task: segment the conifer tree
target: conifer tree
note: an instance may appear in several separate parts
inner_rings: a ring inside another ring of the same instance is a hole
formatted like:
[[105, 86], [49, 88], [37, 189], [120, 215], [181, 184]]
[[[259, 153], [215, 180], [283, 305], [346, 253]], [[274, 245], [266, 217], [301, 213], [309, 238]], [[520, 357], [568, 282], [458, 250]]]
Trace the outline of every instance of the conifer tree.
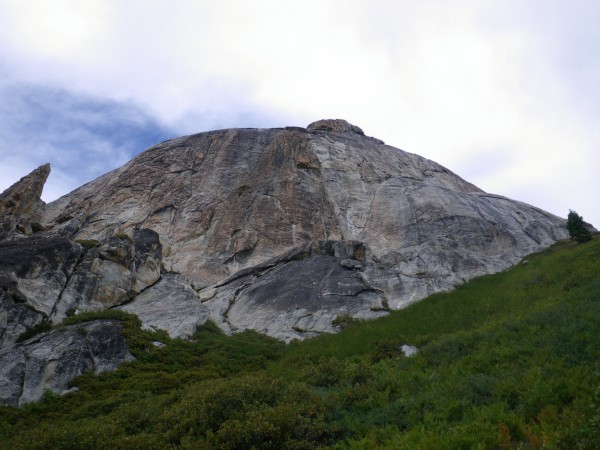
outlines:
[[586, 226], [585, 222], [584, 222], [582, 217], [576, 212], [571, 210], [569, 213], [567, 221], [567, 229], [569, 233], [570, 237], [579, 243], [583, 243], [588, 241], [592, 238], [590, 230]]

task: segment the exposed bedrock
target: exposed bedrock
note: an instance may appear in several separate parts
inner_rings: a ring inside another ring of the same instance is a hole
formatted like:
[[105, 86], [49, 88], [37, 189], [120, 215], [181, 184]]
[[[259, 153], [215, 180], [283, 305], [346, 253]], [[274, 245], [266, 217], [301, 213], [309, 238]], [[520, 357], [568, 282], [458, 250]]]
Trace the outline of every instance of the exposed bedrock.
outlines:
[[[121, 306], [138, 314], [147, 327], [165, 328], [173, 336], [188, 336], [209, 316], [228, 332], [251, 328], [287, 340], [337, 330], [332, 322], [337, 316], [376, 317], [474, 277], [508, 268], [526, 255], [567, 236], [565, 220], [526, 204], [484, 192], [435, 162], [384, 144], [344, 120], [322, 120], [303, 128], [220, 130], [169, 140], [144, 151], [122, 167], [104, 175], [38, 210], [40, 230], [31, 238], [9, 241], [8, 246], [25, 246], [38, 235], [73, 254], [57, 263], [34, 252], [31, 259], [41, 272], [2, 268], [5, 278], [16, 282], [14, 293], [22, 294], [33, 311], [55, 322], [80, 311]], [[40, 318], [13, 307], [14, 300], [3, 309], [32, 323]], [[341, 255], [330, 249], [348, 245], [360, 247], [362, 255]]]
[[371, 284], [385, 293], [391, 307], [395, 308], [476, 276], [505, 269], [526, 255], [567, 236], [564, 220], [526, 204], [486, 193], [434, 162], [389, 146], [364, 134], [359, 128], [341, 120], [323, 120], [304, 128], [270, 129], [229, 129], [179, 138], [162, 143], [143, 152], [126, 165], [91, 182], [46, 207], [45, 224], [56, 232], [71, 233], [78, 239], [104, 239], [117, 227], [127, 230], [136, 227], [150, 228], [158, 233], [163, 247], [164, 270], [182, 274], [200, 288], [213, 285], [245, 268], [257, 265], [304, 243], [322, 239], [360, 241], [370, 249], [363, 273]]
[[125, 340], [121, 335], [121, 325], [119, 321], [102, 320], [67, 326], [65, 329], [55, 330], [41, 334], [9, 350], [0, 351], [0, 405], [18, 406], [39, 400], [47, 389], [60, 395], [68, 392], [70, 388], [69, 384], [73, 378], [87, 371], [98, 373], [116, 369], [121, 363], [135, 359], [129, 352]]
[[354, 318], [374, 318], [477, 276], [504, 270], [528, 254], [567, 237], [566, 221], [532, 206], [483, 191], [433, 161], [384, 144], [350, 123], [338, 119], [318, 121], [304, 128], [218, 130], [165, 141], [141, 153], [125, 165], [46, 205], [39, 199], [50, 168], [43, 165], [0, 195], [0, 403], [15, 405], [39, 399], [45, 388], [64, 393], [71, 378], [86, 370], [100, 371], [130, 359], [116, 323], [106, 321], [51, 331], [18, 345], [18, 336], [45, 321], [59, 323], [68, 315], [96, 309], [119, 308], [138, 315], [146, 329], [165, 329], [174, 338], [188, 338], [209, 318], [228, 334], [250, 329], [288, 341], [339, 331], [339, 324]]
[[369, 285], [362, 275], [365, 252], [363, 245], [355, 241], [325, 241], [311, 242], [287, 252], [262, 264], [241, 270], [233, 276], [200, 292], [200, 297], [210, 310], [212, 320], [228, 333], [251, 329], [287, 341], [314, 336], [326, 332], [335, 332], [339, 330], [334, 321], [341, 316], [366, 319], [379, 317], [386, 314], [388, 309], [387, 299], [381, 291]]
[[103, 244], [97, 241], [74, 241], [65, 237], [39, 235], [0, 241], [0, 349], [13, 347], [19, 335], [43, 321], [60, 322], [68, 315], [84, 311], [109, 308], [129, 301], [140, 292], [159, 281], [162, 249], [157, 232], [150, 230], [135, 230], [132, 237], [122, 234], [113, 235]]
[[167, 331], [171, 338], [189, 338], [194, 334], [197, 328], [208, 320], [209, 314], [209, 308], [201, 303], [197, 293], [190, 286], [188, 281], [176, 275], [165, 274], [160, 281], [140, 294], [131, 302], [118, 308], [136, 314], [142, 321], [142, 328], [147, 329], [158, 329]]

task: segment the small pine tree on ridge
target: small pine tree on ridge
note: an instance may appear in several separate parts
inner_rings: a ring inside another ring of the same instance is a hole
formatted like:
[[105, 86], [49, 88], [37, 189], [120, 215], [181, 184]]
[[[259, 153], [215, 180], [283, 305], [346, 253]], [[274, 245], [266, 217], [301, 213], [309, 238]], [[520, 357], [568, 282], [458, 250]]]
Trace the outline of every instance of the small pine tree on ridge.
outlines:
[[587, 227], [581, 216], [577, 212], [570, 210], [567, 220], [567, 229], [569, 233], [570, 237], [579, 243], [583, 243], [591, 240], [592, 236], [590, 231]]

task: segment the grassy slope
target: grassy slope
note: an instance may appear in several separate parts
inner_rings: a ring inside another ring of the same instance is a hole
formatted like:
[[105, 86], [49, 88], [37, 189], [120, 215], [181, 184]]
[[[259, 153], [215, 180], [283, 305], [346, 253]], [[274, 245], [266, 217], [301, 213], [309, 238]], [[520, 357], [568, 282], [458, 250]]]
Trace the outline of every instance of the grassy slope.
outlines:
[[[81, 391], [61, 398], [48, 395], [42, 403], [21, 409], [0, 408], [0, 448], [252, 448], [312, 448], [324, 446], [335, 448], [600, 448], [600, 237], [580, 246], [565, 242], [529, 258], [527, 263], [500, 274], [479, 278], [447, 294], [436, 295], [377, 321], [352, 324], [342, 332], [287, 346], [255, 333], [245, 333], [228, 338], [209, 325], [198, 333], [194, 343], [170, 340], [164, 335], [140, 332], [137, 320], [125, 315], [125, 332], [138, 361], [101, 376], [84, 375], [74, 382]], [[421, 352], [408, 359], [398, 350], [401, 344], [416, 345]], [[151, 345], [152, 340], [164, 341], [168, 346], [159, 349]]]

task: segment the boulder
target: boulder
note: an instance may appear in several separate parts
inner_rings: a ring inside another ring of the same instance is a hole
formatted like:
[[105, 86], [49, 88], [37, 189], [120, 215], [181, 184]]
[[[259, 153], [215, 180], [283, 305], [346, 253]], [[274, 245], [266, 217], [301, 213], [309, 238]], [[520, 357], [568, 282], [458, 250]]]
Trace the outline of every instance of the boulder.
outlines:
[[411, 345], [403, 344], [400, 349], [404, 356], [406, 357], [410, 357], [416, 355], [419, 351], [420, 350], [416, 347]]
[[121, 334], [121, 322], [112, 320], [98, 320], [69, 326], [38, 335], [11, 349], [0, 352], [0, 404], [8, 406], [18, 406], [39, 400], [47, 389], [60, 395], [69, 391], [71, 380], [87, 371], [98, 373], [116, 369], [120, 364], [135, 359], [129, 352], [125, 340]]
[[345, 120], [341, 119], [324, 119], [312, 123], [308, 125], [306, 129], [309, 131], [322, 131], [340, 133], [346, 133], [350, 132], [359, 134], [360, 135], [364, 135], [363, 130], [357, 126], [351, 124]]

